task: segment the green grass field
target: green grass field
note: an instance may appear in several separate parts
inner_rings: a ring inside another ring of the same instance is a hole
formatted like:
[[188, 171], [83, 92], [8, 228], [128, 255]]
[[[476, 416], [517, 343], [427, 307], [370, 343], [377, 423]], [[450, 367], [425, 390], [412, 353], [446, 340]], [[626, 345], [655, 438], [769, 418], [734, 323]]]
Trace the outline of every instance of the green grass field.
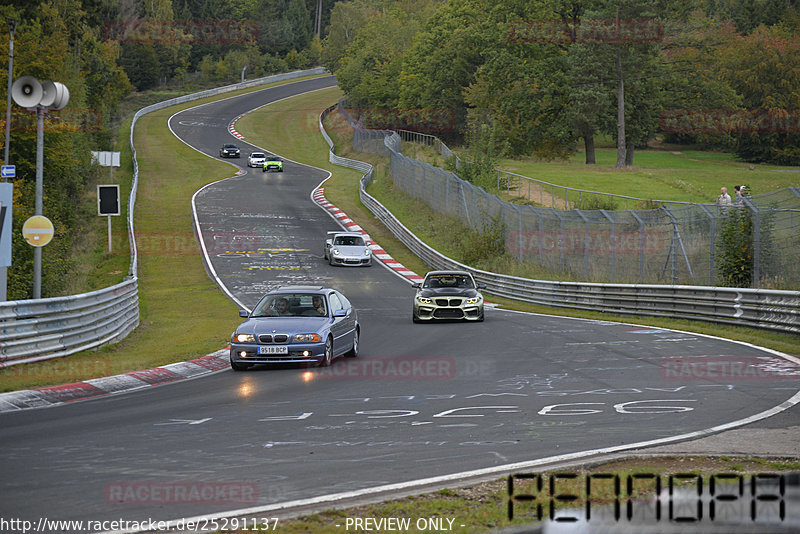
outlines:
[[530, 160], [501, 160], [499, 164], [500, 169], [565, 187], [649, 199], [695, 202], [714, 202], [722, 185], [733, 191], [733, 185], [748, 184], [754, 194], [800, 185], [800, 172], [779, 172], [785, 170], [800, 171], [800, 168], [780, 167], [768, 165], [755, 165], [737, 161], [732, 154], [682, 149], [676, 145], [671, 147], [636, 151], [634, 160], [635, 166], [629, 169], [615, 169], [616, 150], [608, 148], [599, 148], [596, 152], [597, 165], [584, 165], [582, 152], [576, 153], [566, 162], [546, 162]]

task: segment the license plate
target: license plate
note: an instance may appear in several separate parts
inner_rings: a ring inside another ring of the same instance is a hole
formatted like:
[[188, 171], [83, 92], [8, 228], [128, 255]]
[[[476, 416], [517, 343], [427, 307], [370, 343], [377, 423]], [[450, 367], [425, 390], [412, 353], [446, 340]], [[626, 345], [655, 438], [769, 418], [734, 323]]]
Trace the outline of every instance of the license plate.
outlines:
[[288, 354], [288, 346], [259, 346], [259, 351], [258, 349], [259, 354]]

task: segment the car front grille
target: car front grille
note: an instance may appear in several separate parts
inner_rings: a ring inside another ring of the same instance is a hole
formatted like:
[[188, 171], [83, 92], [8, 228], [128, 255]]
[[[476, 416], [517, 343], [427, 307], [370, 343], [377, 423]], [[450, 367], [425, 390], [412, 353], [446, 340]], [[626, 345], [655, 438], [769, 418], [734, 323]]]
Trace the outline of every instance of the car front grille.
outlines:
[[433, 316], [437, 318], [463, 318], [464, 314], [460, 308], [454, 308], [450, 309], [446, 308], [439, 308], [434, 311]]
[[435, 302], [437, 306], [445, 306], [458, 307], [462, 305], [463, 298], [435, 298]]
[[269, 334], [263, 334], [259, 336], [259, 342], [263, 344], [278, 343], [286, 343], [288, 340], [288, 335], [282, 334], [271, 335]]

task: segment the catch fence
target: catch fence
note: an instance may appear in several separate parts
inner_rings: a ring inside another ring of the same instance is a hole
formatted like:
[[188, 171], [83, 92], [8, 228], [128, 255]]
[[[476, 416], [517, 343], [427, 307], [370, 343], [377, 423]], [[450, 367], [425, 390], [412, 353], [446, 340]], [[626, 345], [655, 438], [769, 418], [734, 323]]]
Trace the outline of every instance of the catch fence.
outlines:
[[[520, 203], [506, 201], [462, 179], [456, 174], [404, 155], [401, 143], [409, 141], [433, 146], [443, 157], [456, 156], [435, 136], [407, 131], [371, 130], [360, 128], [340, 103], [339, 110], [353, 128], [353, 147], [357, 151], [390, 157], [390, 172], [395, 186], [410, 196], [422, 200], [436, 212], [457, 219], [474, 230], [484, 232], [500, 225], [503, 230], [506, 252], [522, 262], [532, 262], [555, 273], [563, 273], [586, 282], [721, 286], [721, 265], [723, 253], [752, 255], [752, 261], [743, 263], [751, 269], [751, 287], [800, 288], [800, 188], [792, 187], [744, 198], [739, 205], [724, 209], [713, 204], [640, 199], [560, 187], [503, 171], [497, 171], [497, 187], [527, 201]], [[575, 207], [604, 195], [621, 209], [579, 209]], [[749, 241], [744, 247], [729, 243], [730, 239], [743, 236]], [[653, 205], [652, 209], [630, 209], [631, 203]]]

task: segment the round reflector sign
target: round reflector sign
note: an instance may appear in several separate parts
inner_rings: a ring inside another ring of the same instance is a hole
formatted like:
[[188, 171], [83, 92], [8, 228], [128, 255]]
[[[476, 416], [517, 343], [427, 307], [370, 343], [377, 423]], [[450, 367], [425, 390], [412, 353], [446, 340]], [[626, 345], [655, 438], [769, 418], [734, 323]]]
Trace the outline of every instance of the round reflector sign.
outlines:
[[23, 226], [22, 230], [23, 236], [28, 243], [35, 247], [42, 247], [48, 244], [51, 240], [54, 234], [54, 227], [51, 221], [47, 218], [43, 216], [38, 215], [28, 218]]

